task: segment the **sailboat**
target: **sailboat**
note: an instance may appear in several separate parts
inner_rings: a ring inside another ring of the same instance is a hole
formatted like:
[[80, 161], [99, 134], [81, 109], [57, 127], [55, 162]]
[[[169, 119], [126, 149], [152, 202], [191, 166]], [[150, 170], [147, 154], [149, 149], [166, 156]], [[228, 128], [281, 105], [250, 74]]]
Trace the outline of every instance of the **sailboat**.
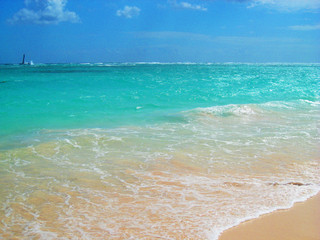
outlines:
[[34, 65], [32, 61], [32, 59], [30, 62], [26, 62], [25, 59], [25, 54], [23, 54], [23, 58], [21, 63], [19, 64], [22, 65]]

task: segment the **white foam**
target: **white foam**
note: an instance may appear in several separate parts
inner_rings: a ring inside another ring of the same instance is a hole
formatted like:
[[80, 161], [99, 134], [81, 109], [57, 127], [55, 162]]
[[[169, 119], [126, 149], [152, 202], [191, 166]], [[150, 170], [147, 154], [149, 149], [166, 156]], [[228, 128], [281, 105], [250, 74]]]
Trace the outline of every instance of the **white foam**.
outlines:
[[206, 113], [211, 114], [215, 116], [222, 116], [230, 114], [236, 116], [245, 116], [256, 115], [263, 111], [262, 110], [258, 110], [258, 107], [253, 105], [239, 105], [229, 104], [231, 105], [217, 106], [205, 108], [198, 108], [192, 111], [194, 111], [202, 113]]
[[80, 148], [82, 147], [75, 142], [73, 142], [68, 139], [64, 139], [64, 141], [76, 148]]
[[313, 101], [305, 100], [301, 100], [301, 101], [311, 104], [313, 106], [318, 107], [316, 106], [320, 105], [320, 101]]

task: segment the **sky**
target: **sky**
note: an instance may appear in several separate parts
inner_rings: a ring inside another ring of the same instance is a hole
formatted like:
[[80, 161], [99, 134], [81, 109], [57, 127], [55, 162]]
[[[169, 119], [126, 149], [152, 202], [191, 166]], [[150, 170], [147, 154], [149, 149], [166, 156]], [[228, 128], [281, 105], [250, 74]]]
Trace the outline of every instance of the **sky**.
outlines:
[[320, 0], [0, 0], [0, 63], [19, 63], [24, 52], [28, 61], [33, 60], [34, 63], [66, 63], [131, 62], [264, 62], [309, 63], [320, 62]]

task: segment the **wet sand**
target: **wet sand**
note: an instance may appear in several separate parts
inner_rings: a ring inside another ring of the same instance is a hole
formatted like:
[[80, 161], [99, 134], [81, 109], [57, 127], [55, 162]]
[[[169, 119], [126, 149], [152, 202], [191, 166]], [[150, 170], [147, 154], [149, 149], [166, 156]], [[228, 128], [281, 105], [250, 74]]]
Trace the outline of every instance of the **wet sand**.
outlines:
[[264, 215], [257, 219], [247, 221], [222, 233], [219, 240], [234, 240], [236, 239], [247, 240], [320, 240], [320, 192], [317, 195], [304, 202], [297, 203], [291, 208], [287, 210], [281, 210], [268, 214]]

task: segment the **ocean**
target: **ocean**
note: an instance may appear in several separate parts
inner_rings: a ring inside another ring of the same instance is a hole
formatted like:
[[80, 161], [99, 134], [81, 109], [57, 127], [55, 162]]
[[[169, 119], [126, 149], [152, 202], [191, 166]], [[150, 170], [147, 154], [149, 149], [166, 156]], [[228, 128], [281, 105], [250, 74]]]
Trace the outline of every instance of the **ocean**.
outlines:
[[319, 122], [320, 118], [320, 64], [244, 64], [228, 63], [224, 64], [164, 63], [99, 63], [95, 64], [40, 64], [31, 66], [9, 65], [0, 65], [0, 239], [209, 239], [216, 240], [221, 232], [244, 221], [275, 210], [288, 208], [298, 201], [303, 201], [319, 192], [320, 184]]

